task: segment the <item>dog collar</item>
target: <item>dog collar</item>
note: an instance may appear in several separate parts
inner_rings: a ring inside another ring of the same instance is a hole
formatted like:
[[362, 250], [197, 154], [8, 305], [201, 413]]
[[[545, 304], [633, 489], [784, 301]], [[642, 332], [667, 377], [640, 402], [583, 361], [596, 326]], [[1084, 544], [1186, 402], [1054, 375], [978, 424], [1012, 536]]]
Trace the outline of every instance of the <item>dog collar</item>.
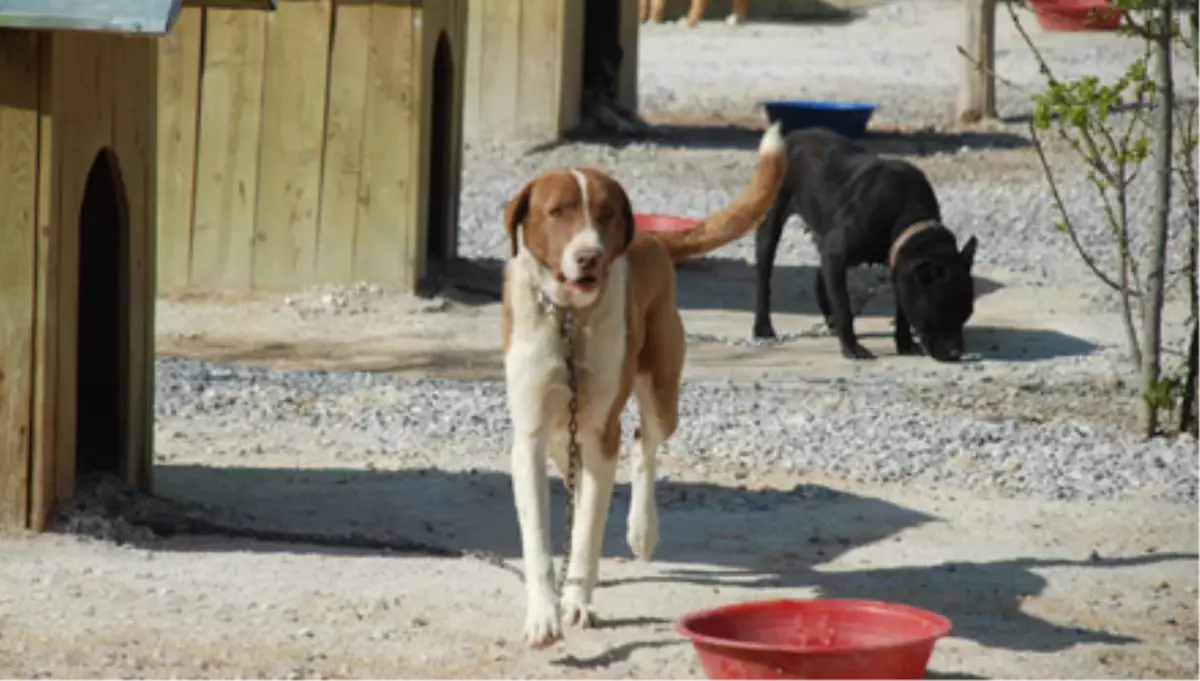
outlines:
[[537, 304], [544, 314], [551, 316], [560, 311], [569, 312], [569, 309], [561, 307], [556, 303], [539, 287], [535, 284], [533, 287], [535, 295], [535, 299]]
[[888, 265], [890, 269], [895, 269], [896, 259], [900, 250], [906, 242], [918, 233], [922, 232], [940, 225], [940, 220], [927, 219], [919, 221], [910, 225], [902, 231], [900, 235], [894, 240], [889, 250], [888, 259]]

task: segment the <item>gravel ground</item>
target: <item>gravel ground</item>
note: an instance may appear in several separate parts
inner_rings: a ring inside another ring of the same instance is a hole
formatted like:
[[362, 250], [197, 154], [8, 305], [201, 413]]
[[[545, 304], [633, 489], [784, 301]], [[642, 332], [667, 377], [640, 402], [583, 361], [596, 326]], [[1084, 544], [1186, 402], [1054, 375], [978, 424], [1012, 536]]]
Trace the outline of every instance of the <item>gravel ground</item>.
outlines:
[[[858, 482], [936, 485], [1053, 499], [1089, 499], [1154, 496], [1181, 502], [1197, 502], [1196, 442], [1191, 437], [1145, 441], [1129, 434], [1126, 419], [1112, 420], [1114, 392], [1132, 401], [1133, 392], [1102, 380], [1041, 367], [1032, 370], [970, 371], [958, 376], [887, 375], [830, 378], [792, 374], [771, 380], [688, 380], [680, 400], [682, 426], [670, 449], [699, 472], [716, 465], [832, 476]], [[161, 429], [173, 435], [159, 450], [167, 462], [178, 448], [195, 445], [199, 434], [217, 460], [314, 444], [345, 463], [396, 463], [422, 457], [435, 466], [456, 469], [488, 463], [505, 466], [509, 429], [502, 381], [405, 380], [369, 373], [287, 372], [169, 359], [159, 361], [158, 414]], [[632, 406], [624, 412], [627, 435], [635, 424]]]

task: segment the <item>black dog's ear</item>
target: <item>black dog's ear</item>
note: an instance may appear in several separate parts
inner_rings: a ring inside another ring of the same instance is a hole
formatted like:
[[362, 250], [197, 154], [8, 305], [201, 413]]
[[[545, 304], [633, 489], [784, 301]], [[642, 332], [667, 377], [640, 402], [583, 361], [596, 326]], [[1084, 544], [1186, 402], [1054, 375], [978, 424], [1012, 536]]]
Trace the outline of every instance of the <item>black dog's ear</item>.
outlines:
[[977, 245], [977, 240], [975, 236], [971, 236], [964, 245], [960, 253], [960, 256], [969, 271], [972, 268]]
[[519, 235], [518, 230], [527, 217], [529, 210], [529, 204], [534, 182], [530, 181], [522, 189], [508, 204], [505, 211], [505, 230], [510, 242], [510, 251], [512, 258], [518, 254]]

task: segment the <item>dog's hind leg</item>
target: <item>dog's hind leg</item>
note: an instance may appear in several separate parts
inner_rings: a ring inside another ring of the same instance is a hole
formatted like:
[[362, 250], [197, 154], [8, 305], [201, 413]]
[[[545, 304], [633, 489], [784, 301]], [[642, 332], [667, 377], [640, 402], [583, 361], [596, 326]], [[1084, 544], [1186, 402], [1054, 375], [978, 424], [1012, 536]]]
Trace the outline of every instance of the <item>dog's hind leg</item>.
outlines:
[[775, 338], [775, 333], [771, 320], [770, 305], [773, 268], [783, 229], [789, 216], [788, 209], [790, 197], [787, 193], [781, 191], [772, 207], [768, 212], [755, 235], [756, 247], [756, 300], [753, 336], [757, 338]]
[[831, 307], [823, 273], [819, 265], [815, 273], [815, 295], [818, 305], [827, 327], [831, 331], [835, 330]]
[[678, 381], [667, 380], [658, 382], [652, 374], [641, 374], [634, 378], [634, 388], [639, 410], [640, 426], [635, 432], [634, 450], [631, 457], [631, 498], [627, 521], [627, 542], [633, 554], [641, 560], [651, 560], [659, 538], [657, 509], [655, 495], [656, 456], [659, 448], [674, 432], [677, 420]]
[[689, 11], [685, 19], [686, 26], [694, 27], [703, 17], [709, 0], [691, 0]]

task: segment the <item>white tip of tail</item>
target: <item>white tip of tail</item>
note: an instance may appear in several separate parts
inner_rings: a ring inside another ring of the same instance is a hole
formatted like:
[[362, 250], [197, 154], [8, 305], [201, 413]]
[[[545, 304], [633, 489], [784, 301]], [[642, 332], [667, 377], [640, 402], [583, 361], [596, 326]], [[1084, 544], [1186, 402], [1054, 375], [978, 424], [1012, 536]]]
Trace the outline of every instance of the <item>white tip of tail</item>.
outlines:
[[783, 137], [781, 133], [780, 123], [776, 122], [771, 125], [764, 134], [761, 141], [759, 149], [759, 155], [765, 155], [783, 152], [785, 146]]

